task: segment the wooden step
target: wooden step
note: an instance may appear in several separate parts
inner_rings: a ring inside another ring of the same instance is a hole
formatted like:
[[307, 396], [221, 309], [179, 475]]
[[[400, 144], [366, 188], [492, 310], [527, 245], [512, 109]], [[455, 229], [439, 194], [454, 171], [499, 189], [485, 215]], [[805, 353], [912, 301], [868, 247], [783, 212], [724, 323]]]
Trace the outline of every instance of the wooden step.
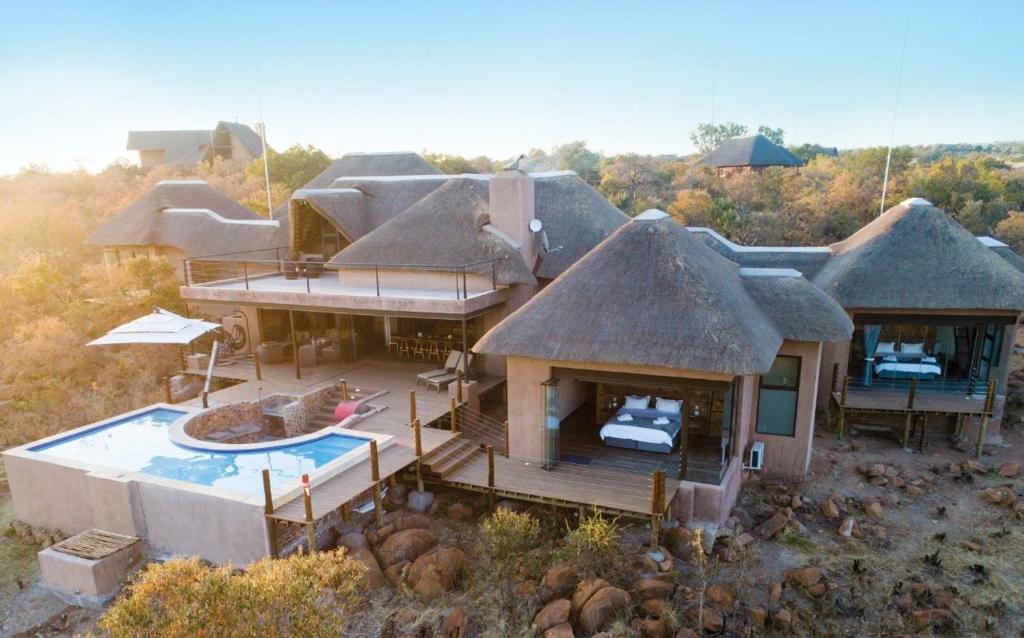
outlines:
[[444, 479], [461, 469], [471, 462], [480, 454], [482, 454], [478, 444], [468, 441], [463, 445], [459, 446], [440, 460], [430, 465], [429, 472], [443, 479]]
[[486, 453], [478, 447], [475, 447], [467, 454], [455, 462], [447, 466], [438, 473], [442, 480], [449, 478], [476, 460], [480, 456]]
[[462, 437], [458, 437], [451, 440], [451, 446], [448, 441], [430, 455], [430, 460], [425, 464], [432, 467], [443, 465], [454, 457], [458, 456], [467, 449], [474, 447], [474, 443]]
[[422, 456], [422, 462], [426, 465], [432, 462], [436, 462], [439, 457], [451, 450], [455, 447], [462, 444], [463, 440], [459, 434], [448, 439]]

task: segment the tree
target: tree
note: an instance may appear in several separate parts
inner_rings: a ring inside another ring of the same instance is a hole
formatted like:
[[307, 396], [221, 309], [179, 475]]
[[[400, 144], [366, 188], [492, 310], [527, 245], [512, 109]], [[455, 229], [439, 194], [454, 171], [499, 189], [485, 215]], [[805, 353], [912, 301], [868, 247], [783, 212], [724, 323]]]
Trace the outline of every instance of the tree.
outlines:
[[587, 148], [585, 141], [574, 141], [554, 148], [550, 155], [560, 169], [573, 171], [590, 184], [595, 185], [600, 182], [600, 174], [597, 168], [601, 159], [599, 154]]
[[[290, 192], [299, 189], [327, 168], [331, 163], [331, 158], [321, 150], [311, 145], [304, 146], [296, 144], [283, 152], [278, 152], [268, 149], [270, 179], [274, 183], [281, 184]], [[264, 180], [264, 172], [263, 157], [254, 160], [246, 166], [245, 171], [247, 176]]]
[[784, 131], [780, 128], [774, 128], [764, 125], [760, 125], [758, 128], [758, 133], [762, 135], [775, 144], [782, 145], [784, 144]]
[[473, 162], [478, 162], [479, 158], [472, 162], [461, 156], [424, 152], [423, 156], [425, 160], [446, 174], [453, 174], [478, 173], [477, 165]]
[[1007, 243], [1013, 250], [1019, 254], [1024, 255], [1024, 212], [1018, 211], [1011, 211], [1006, 218], [999, 222], [995, 229], [995, 236], [999, 239]]
[[602, 168], [602, 175], [599, 189], [614, 204], [629, 214], [636, 214], [648, 207], [660, 205], [662, 187], [671, 182], [671, 174], [665, 168], [665, 164], [657, 158], [630, 153], [616, 156], [606, 159]]
[[748, 130], [746, 126], [732, 122], [726, 122], [726, 123], [715, 125], [708, 123], [700, 123], [695, 131], [691, 133], [690, 138], [701, 153], [709, 153], [719, 146], [723, 142], [728, 139], [746, 134]]

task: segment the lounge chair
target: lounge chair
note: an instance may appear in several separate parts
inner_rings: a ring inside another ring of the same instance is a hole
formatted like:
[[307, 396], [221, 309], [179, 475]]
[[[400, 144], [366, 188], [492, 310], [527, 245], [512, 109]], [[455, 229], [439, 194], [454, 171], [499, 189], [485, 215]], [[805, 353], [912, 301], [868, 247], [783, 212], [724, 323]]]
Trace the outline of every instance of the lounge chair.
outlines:
[[430, 379], [450, 374], [454, 374], [462, 358], [462, 353], [457, 350], [452, 350], [449, 354], [446, 360], [443, 368], [437, 369], [422, 373], [417, 375], [417, 386], [421, 383], [427, 385]]
[[[447, 374], [431, 378], [426, 381], [427, 386], [439, 392], [456, 380], [457, 374], [453, 372]], [[468, 379], [473, 369], [474, 358], [471, 354], [466, 357], [460, 359], [457, 369], [462, 371], [462, 375], [463, 379]], [[467, 357], [469, 361], [469, 366], [465, 365]]]

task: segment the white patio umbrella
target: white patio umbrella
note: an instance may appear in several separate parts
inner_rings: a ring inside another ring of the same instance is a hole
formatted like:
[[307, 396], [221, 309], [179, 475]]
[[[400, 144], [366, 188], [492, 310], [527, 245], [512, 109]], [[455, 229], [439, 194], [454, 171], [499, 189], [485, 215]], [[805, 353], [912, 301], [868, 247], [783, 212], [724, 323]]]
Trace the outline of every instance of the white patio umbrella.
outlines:
[[[105, 335], [88, 343], [89, 346], [130, 344], [187, 345], [204, 334], [220, 329], [220, 324], [184, 317], [160, 308], [154, 308], [153, 312], [112, 329]], [[219, 342], [215, 339], [211, 353], [203, 393], [203, 406], [207, 407], [207, 400], [218, 350]]]

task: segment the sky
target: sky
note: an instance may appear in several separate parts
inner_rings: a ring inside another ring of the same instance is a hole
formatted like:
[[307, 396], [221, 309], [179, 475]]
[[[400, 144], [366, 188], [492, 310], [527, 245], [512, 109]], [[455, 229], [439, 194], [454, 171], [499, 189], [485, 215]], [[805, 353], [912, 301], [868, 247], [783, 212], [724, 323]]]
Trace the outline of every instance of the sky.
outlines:
[[[787, 143], [816, 143], [843, 148], [887, 145], [896, 108], [895, 144], [1024, 140], [1024, 60], [1019, 43], [1024, 27], [1024, 3], [998, 2], [533, 2], [526, 0], [491, 2], [161, 2], [65, 2], [0, 0], [0, 175], [33, 163], [59, 170], [97, 170], [119, 158], [132, 157], [124, 148], [129, 129], [206, 129], [219, 121], [266, 122], [269, 143], [279, 150], [295, 144], [312, 144], [335, 156], [352, 151], [414, 150], [502, 158], [579, 139], [606, 153], [684, 154], [695, 150], [688, 136], [700, 122], [736, 121], [754, 129], [761, 124], [784, 128]], [[907, 44], [897, 106], [897, 81], [905, 33]]]

